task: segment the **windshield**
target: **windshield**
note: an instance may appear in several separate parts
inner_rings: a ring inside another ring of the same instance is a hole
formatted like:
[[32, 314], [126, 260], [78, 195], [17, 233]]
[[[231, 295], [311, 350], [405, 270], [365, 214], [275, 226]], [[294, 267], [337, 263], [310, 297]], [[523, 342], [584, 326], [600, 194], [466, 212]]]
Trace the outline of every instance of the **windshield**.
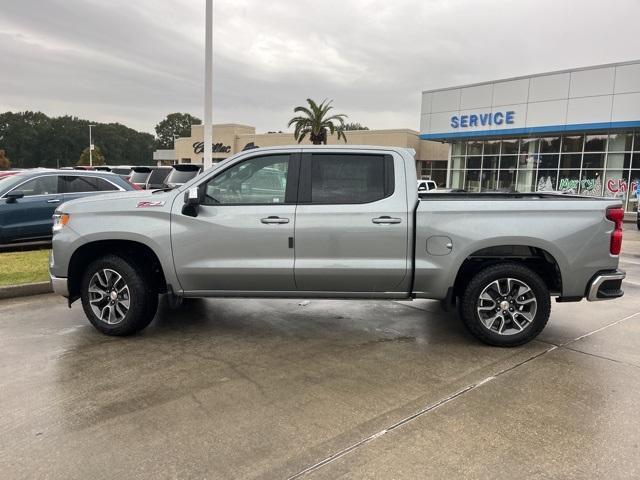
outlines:
[[145, 183], [150, 175], [151, 172], [147, 171], [140, 172], [136, 171], [133, 171], [130, 177], [130, 181], [133, 183]]

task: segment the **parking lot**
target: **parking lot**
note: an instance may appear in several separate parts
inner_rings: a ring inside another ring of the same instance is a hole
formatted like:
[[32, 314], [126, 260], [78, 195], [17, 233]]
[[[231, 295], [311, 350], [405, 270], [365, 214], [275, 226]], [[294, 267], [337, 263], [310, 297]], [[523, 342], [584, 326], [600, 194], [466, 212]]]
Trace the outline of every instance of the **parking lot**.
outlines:
[[218, 299], [193, 301], [180, 311], [170, 311], [163, 303], [151, 327], [130, 339], [102, 336], [89, 325], [78, 302], [69, 310], [61, 297], [48, 295], [0, 301], [0, 470], [2, 478], [440, 478], [637, 478], [640, 474], [640, 420], [638, 414], [640, 382], [640, 235], [633, 225], [627, 225], [621, 263], [628, 275], [623, 299], [614, 302], [553, 304], [550, 323], [537, 340], [515, 350], [488, 347], [471, 338], [454, 313], [444, 313], [434, 301], [386, 302]]

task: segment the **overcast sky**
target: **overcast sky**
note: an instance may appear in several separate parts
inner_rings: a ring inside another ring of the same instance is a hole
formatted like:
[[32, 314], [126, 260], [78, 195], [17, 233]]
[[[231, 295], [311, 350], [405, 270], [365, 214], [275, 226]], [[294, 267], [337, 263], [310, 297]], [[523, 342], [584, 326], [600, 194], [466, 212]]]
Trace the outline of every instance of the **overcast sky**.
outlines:
[[[370, 128], [419, 128], [420, 94], [423, 90], [553, 70], [630, 60], [640, 58], [640, 0], [323, 0], [214, 0], [214, 123], [237, 122], [256, 126], [259, 132], [285, 129], [293, 107], [308, 98], [333, 98], [336, 109]], [[182, 110], [203, 117], [204, 0], [0, 0], [0, 111], [39, 110], [51, 115], [69, 114], [97, 121], [123, 123], [136, 129], [153, 132], [154, 125], [168, 113]]]

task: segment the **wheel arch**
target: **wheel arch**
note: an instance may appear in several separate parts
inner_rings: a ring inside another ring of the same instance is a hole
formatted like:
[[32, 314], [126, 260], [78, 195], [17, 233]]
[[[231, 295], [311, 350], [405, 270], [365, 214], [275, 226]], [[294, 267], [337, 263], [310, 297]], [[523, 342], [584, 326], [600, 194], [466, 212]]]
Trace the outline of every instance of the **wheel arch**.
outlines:
[[137, 241], [115, 239], [117, 240], [98, 240], [86, 243], [77, 248], [72, 255], [69, 262], [68, 275], [69, 301], [72, 302], [79, 298], [82, 275], [87, 266], [96, 259], [107, 254], [113, 254], [121, 256], [134, 263], [141, 269], [155, 290], [159, 293], [165, 293], [167, 289], [167, 283], [165, 273], [158, 255], [149, 246]]
[[489, 266], [507, 262], [520, 264], [529, 267], [541, 277], [552, 295], [562, 295], [562, 270], [555, 256], [545, 249], [537, 246], [510, 244], [485, 247], [474, 251], [465, 258], [458, 269], [453, 285], [453, 296], [460, 296], [470, 279], [479, 271]]

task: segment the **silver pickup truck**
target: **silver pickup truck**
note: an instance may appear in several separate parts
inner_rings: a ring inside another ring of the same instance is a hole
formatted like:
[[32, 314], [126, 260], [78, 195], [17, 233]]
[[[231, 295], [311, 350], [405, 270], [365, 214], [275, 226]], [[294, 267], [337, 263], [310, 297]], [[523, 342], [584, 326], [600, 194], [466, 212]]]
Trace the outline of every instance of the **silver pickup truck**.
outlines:
[[533, 339], [544, 327], [550, 315], [552, 295], [559, 302], [607, 300], [622, 296], [621, 284], [625, 274], [617, 269], [621, 245], [623, 212], [620, 200], [537, 193], [518, 194], [434, 193], [419, 199], [413, 151], [392, 147], [293, 147], [252, 149], [235, 155], [177, 189], [113, 194], [65, 203], [56, 210], [50, 272], [54, 290], [72, 302], [80, 298], [88, 319], [99, 331], [111, 335], [129, 335], [146, 327], [155, 316], [159, 294], [167, 294], [171, 304], [178, 306], [186, 297], [242, 297], [388, 299], [438, 298], [446, 309], [458, 305], [462, 321], [474, 336], [492, 345], [515, 346]]

